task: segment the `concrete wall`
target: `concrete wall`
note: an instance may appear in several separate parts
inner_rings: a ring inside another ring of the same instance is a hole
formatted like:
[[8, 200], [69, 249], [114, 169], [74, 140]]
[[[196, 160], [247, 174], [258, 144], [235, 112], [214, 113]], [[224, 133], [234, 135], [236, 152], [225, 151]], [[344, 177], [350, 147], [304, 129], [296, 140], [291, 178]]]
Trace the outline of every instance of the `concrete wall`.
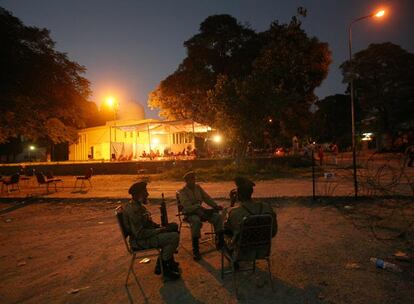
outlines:
[[[94, 174], [137, 174], [139, 170], [144, 170], [145, 173], [155, 173], [163, 170], [167, 170], [176, 167], [199, 168], [212, 166], [216, 164], [230, 164], [232, 160], [188, 160], [176, 161], [171, 160], [167, 161], [145, 161], [123, 162], [95, 162], [93, 161], [81, 163], [62, 162], [60, 163], [34, 163], [32, 164], [26, 163], [26, 168], [34, 168], [36, 171], [45, 172], [51, 171], [55, 176], [70, 175], [82, 175], [90, 168], [94, 168]], [[11, 164], [9, 165], [0, 165], [0, 174], [5, 175], [9, 175], [18, 172], [21, 166], [17, 164]]]
[[[25, 163], [27, 168], [33, 168], [38, 171], [45, 172], [51, 171], [55, 176], [70, 175], [83, 175], [90, 168], [94, 168], [94, 174], [137, 174], [141, 169], [146, 173], [154, 173], [175, 168], [185, 168], [189, 169], [198, 168], [206, 168], [216, 166], [227, 166], [235, 161], [231, 159], [197, 159], [195, 160], [179, 160], [157, 161], [140, 161], [118, 162], [106, 162], [86, 161], [83, 163], [79, 162], [75, 163], [71, 162], [39, 163]], [[262, 167], [275, 164], [282, 165], [289, 165], [293, 158], [291, 157], [281, 157], [279, 158], [258, 158], [246, 160], [251, 163], [254, 163]], [[18, 172], [20, 168], [21, 164], [5, 164], [0, 166], [0, 175], [9, 175]]]

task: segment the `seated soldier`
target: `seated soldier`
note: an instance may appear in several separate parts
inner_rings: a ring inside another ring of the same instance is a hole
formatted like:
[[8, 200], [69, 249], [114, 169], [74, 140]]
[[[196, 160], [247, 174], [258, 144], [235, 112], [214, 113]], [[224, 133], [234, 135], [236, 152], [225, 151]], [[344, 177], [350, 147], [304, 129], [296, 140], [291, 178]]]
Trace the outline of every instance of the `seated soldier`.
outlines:
[[[192, 239], [193, 255], [194, 260], [200, 260], [201, 256], [199, 250], [199, 239], [201, 235], [201, 230], [202, 222], [208, 221], [214, 225], [214, 230], [216, 234], [216, 245], [219, 250], [224, 245], [223, 228], [223, 223], [222, 218], [218, 212], [223, 209], [221, 205], [220, 207], [196, 182], [195, 173], [191, 171], [185, 174], [184, 179], [186, 183], [185, 187], [179, 191], [179, 198], [183, 207], [183, 211], [186, 215], [186, 220], [190, 223]], [[202, 202], [204, 202], [214, 209], [209, 209], [202, 207]]]
[[240, 231], [241, 224], [244, 218], [250, 215], [270, 214], [273, 220], [272, 237], [276, 235], [278, 226], [277, 225], [277, 221], [276, 214], [269, 204], [260, 202], [255, 202], [252, 200], [253, 188], [255, 184], [247, 178], [240, 177], [236, 177], [235, 181], [237, 188], [237, 198], [239, 202], [238, 206], [231, 209], [228, 213], [226, 221], [224, 225], [226, 237], [226, 247], [230, 252], [233, 251], [234, 245], [237, 242]]
[[150, 212], [144, 207], [148, 202], [147, 182], [139, 182], [132, 185], [129, 190], [129, 194], [132, 196], [132, 200], [123, 205], [123, 220], [126, 228], [130, 236], [130, 243], [132, 248], [148, 249], [151, 248], [161, 248], [162, 261], [157, 260], [157, 264], [155, 270], [155, 274], [161, 274], [160, 262], [163, 263], [164, 276], [173, 279], [178, 279], [180, 276], [178, 265], [175, 261], [173, 255], [176, 251], [179, 244], [178, 224], [172, 223], [167, 227], [161, 227], [152, 220]]

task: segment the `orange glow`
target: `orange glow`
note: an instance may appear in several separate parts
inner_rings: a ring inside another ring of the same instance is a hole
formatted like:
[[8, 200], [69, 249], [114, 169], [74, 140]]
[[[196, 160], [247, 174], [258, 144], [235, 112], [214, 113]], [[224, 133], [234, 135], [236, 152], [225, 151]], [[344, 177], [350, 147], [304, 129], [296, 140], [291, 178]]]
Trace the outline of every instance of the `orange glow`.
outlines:
[[115, 104], [115, 98], [113, 96], [110, 96], [106, 97], [106, 102], [109, 107], [113, 107]]
[[213, 141], [218, 144], [222, 141], [222, 139], [221, 135], [217, 134], [213, 136]]
[[380, 10], [374, 14], [375, 17], [380, 18], [384, 16], [385, 14], [385, 10]]

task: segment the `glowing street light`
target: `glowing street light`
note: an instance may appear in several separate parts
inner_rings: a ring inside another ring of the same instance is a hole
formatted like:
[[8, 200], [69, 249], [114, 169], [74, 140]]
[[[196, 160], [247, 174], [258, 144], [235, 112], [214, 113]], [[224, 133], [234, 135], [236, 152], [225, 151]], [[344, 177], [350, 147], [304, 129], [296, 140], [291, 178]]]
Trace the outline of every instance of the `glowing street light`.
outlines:
[[37, 148], [33, 145], [29, 145], [28, 150], [28, 156], [30, 162], [31, 160], [31, 151], [33, 151]]
[[381, 9], [369, 15], [365, 16], [355, 19], [349, 24], [348, 29], [349, 54], [349, 62], [351, 74], [350, 83], [351, 106], [352, 140], [352, 148], [353, 170], [354, 188], [355, 198], [359, 197], [358, 196], [358, 183], [357, 179], [356, 156], [356, 147], [355, 124], [355, 120], [354, 97], [354, 83], [353, 79], [352, 54], [352, 25], [357, 22], [365, 19], [374, 17], [379, 18], [383, 17], [385, 14], [385, 10]]
[[153, 139], [152, 137], [151, 144], [153, 148], [155, 148], [159, 145], [160, 141], [159, 138], [155, 137]]
[[213, 136], [213, 141], [218, 144], [221, 143], [222, 139], [222, 136], [218, 134], [217, 134]]
[[109, 96], [106, 98], [106, 102], [109, 107], [113, 107], [115, 104], [115, 98], [113, 96]]
[[374, 16], [378, 18], [383, 17], [385, 14], [385, 10], [379, 10], [378, 12], [374, 13]]

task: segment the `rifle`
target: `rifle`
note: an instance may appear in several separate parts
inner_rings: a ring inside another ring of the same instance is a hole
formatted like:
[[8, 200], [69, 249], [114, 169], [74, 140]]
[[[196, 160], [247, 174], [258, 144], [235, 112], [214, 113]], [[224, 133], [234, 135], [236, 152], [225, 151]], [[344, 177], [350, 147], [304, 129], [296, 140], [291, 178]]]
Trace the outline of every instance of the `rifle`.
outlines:
[[162, 200], [160, 208], [161, 220], [161, 226], [163, 227], [167, 227], [168, 225], [168, 216], [167, 212], [166, 205], [164, 197], [164, 193], [162, 193]]

